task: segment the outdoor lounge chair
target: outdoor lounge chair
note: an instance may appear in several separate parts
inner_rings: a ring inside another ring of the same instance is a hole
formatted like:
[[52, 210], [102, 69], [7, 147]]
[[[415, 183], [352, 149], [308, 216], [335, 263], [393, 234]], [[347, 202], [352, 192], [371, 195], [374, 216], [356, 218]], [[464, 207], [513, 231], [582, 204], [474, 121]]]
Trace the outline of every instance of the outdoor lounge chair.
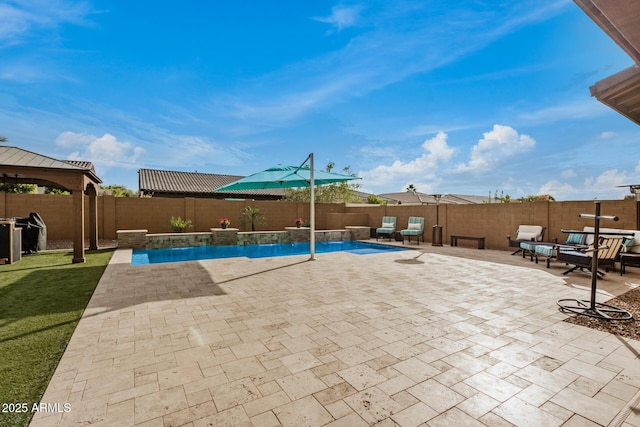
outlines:
[[391, 239], [395, 233], [396, 229], [396, 217], [383, 216], [381, 227], [377, 228], [376, 233], [376, 241], [379, 237], [386, 236]]
[[[606, 271], [615, 268], [615, 261], [623, 246], [623, 237], [600, 237], [598, 247], [598, 268], [603, 267]], [[570, 264], [574, 266], [561, 274], [565, 275], [578, 269], [582, 270], [587, 269], [591, 272], [593, 257], [594, 247], [590, 246], [588, 249], [574, 250], [567, 250], [560, 248], [557, 255], [557, 260]], [[595, 273], [599, 276], [605, 275], [600, 270]]]
[[550, 261], [557, 257], [558, 250], [572, 250], [587, 249], [588, 245], [586, 242], [587, 235], [579, 232], [570, 232], [567, 237], [566, 241], [563, 243], [558, 243], [557, 240], [553, 242], [537, 242], [533, 241], [521, 242], [520, 246], [523, 252], [523, 257], [528, 253], [533, 261], [535, 257], [536, 265], [541, 258], [546, 259], [546, 264], [547, 268], [550, 268]]
[[416, 236], [418, 246], [419, 244], [421, 236], [424, 243], [424, 217], [409, 217], [408, 222], [408, 228], [400, 231], [402, 236], [404, 245], [404, 240], [406, 235], [410, 243], [412, 236]]
[[516, 238], [512, 240], [511, 235], [507, 236], [509, 247], [519, 248], [511, 254], [514, 255], [523, 250], [520, 246], [520, 242], [533, 241], [542, 241], [546, 227], [535, 225], [520, 225], [516, 233]]

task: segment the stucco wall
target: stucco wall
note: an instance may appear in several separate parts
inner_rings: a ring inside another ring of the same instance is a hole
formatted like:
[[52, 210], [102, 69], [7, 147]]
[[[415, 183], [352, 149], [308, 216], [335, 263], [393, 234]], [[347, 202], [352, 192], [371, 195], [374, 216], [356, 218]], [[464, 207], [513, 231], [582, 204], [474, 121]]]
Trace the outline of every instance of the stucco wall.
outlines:
[[[193, 222], [192, 232], [206, 232], [218, 225], [218, 218], [226, 217], [230, 219], [233, 226], [247, 232], [240, 224], [241, 210], [246, 206], [259, 207], [266, 219], [266, 226], [257, 227], [256, 231], [280, 231], [293, 226], [296, 218], [309, 219], [309, 204], [280, 201], [235, 201], [188, 198], [115, 198], [111, 196], [99, 196], [98, 201], [98, 223], [100, 239], [116, 239], [116, 230], [133, 229], [145, 229], [152, 233], [170, 232], [169, 222], [170, 216], [180, 216]], [[519, 224], [534, 224], [546, 226], [545, 240], [556, 238], [564, 240], [563, 229], [579, 229], [594, 224], [591, 220], [579, 219], [579, 213], [594, 213], [594, 201], [542, 202], [526, 203], [463, 205], [439, 205], [439, 222], [443, 227], [444, 243], [448, 243], [451, 234], [481, 236], [486, 237], [486, 248], [507, 249], [506, 235], [514, 234]], [[396, 216], [399, 230], [406, 226], [409, 216], [421, 216], [425, 218], [425, 241], [430, 243], [432, 226], [436, 223], [436, 205], [366, 205], [316, 204], [316, 221], [318, 229], [341, 229], [348, 225], [379, 227], [383, 216]], [[59, 195], [33, 195], [0, 193], [0, 218], [28, 216], [29, 212], [38, 212], [46, 222], [48, 239], [73, 239], [72, 218], [72, 197]], [[608, 228], [636, 229], [636, 202], [632, 200], [602, 201], [602, 215], [618, 215], [621, 221], [602, 223]]]

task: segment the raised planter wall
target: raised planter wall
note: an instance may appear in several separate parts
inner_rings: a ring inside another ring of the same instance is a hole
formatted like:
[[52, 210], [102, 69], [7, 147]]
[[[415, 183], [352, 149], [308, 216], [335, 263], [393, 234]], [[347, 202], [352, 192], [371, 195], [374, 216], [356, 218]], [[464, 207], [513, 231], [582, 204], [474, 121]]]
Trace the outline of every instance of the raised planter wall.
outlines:
[[269, 232], [242, 232], [238, 233], [237, 240], [237, 245], [271, 244], [291, 243], [289, 234], [285, 231], [271, 231]]
[[[173, 233], [151, 234], [147, 234], [146, 249], [155, 249], [172, 247], [177, 248], [183, 247], [202, 246], [213, 245], [212, 233], [200, 232], [195, 233]], [[120, 241], [118, 241], [118, 247], [120, 247]]]
[[142, 249], [147, 247], [147, 234], [148, 232], [145, 228], [140, 230], [118, 230], [117, 233], [118, 248], [138, 249]]
[[[149, 249], [172, 248], [213, 245], [218, 246], [250, 245], [257, 244], [275, 244], [305, 242], [310, 240], [310, 228], [287, 227], [285, 231], [257, 232], [240, 232], [234, 228], [223, 229], [219, 228], [212, 228], [210, 232], [148, 234], [146, 230], [118, 230], [118, 248]], [[368, 239], [368, 233], [364, 238], [361, 227], [351, 227], [351, 229], [339, 230], [320, 230], [315, 233], [317, 242]]]

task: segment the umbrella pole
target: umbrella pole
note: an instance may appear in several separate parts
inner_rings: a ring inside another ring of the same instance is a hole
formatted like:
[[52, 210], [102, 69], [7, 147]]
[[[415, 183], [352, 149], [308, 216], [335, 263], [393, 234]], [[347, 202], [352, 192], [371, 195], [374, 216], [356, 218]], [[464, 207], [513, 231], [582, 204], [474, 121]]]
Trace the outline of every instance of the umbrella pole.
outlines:
[[315, 260], [315, 195], [314, 170], [314, 155], [312, 152], [309, 156], [310, 162], [310, 223], [310, 260]]

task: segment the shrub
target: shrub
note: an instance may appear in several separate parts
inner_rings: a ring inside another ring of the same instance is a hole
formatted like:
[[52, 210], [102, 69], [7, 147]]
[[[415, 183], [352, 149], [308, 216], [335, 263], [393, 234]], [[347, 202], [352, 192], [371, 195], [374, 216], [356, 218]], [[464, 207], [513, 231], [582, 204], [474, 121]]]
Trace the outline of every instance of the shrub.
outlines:
[[180, 216], [176, 217], [171, 216], [170, 223], [171, 229], [175, 232], [184, 232], [188, 229], [192, 227], [192, 221], [187, 219], [183, 220]]
[[261, 226], [266, 225], [266, 221], [264, 216], [259, 208], [254, 208], [250, 206], [246, 206], [243, 210], [241, 215], [240, 222], [244, 227], [249, 227], [250, 225], [251, 231], [255, 231], [255, 226]]

